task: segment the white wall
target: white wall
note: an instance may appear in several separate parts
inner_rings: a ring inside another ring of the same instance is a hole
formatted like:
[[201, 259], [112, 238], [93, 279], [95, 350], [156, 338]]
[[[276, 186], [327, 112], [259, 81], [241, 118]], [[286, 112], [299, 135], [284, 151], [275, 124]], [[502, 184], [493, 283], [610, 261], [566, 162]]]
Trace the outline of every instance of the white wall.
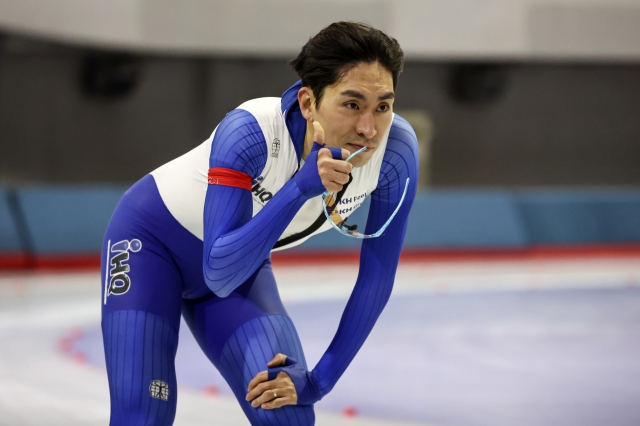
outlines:
[[294, 55], [307, 38], [329, 23], [338, 20], [359, 20], [368, 22], [398, 38], [409, 58], [460, 58], [567, 59], [640, 60], [640, 0], [272, 0], [0, 0], [0, 29], [8, 31], [95, 46], [191, 54]]

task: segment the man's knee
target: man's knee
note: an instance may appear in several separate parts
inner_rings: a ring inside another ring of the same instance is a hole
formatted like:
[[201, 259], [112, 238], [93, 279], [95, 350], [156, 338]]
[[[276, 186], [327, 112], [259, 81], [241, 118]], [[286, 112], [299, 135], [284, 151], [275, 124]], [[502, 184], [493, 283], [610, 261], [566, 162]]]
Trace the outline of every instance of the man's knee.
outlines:
[[145, 400], [145, 398], [134, 398], [128, 399], [120, 399], [112, 402], [112, 406], [110, 422], [110, 426], [168, 426], [172, 425], [175, 418], [176, 408], [175, 400], [160, 402]]
[[289, 405], [271, 410], [265, 410], [261, 408], [253, 408], [248, 402], [243, 408], [252, 426], [290, 425], [291, 426], [311, 426], [315, 425], [315, 415], [313, 406], [299, 406]]
[[229, 384], [249, 420], [253, 426], [272, 425], [286, 425], [299, 426], [313, 425], [315, 421], [313, 406], [303, 406], [289, 405], [271, 410], [266, 410], [252, 407], [250, 402], [245, 400], [248, 383], [260, 372], [268, 369], [267, 363], [278, 353], [282, 353], [288, 356], [298, 359], [304, 364], [304, 355], [296, 332], [290, 319], [283, 315], [268, 315], [252, 319], [236, 330], [225, 344], [220, 358], [219, 369]]

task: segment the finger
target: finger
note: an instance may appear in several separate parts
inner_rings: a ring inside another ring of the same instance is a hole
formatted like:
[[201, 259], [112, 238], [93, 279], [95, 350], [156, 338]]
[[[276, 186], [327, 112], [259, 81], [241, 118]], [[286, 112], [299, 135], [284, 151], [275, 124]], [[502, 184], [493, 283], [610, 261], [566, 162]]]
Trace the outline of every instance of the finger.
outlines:
[[[323, 148], [319, 150], [317, 162], [319, 172], [330, 170], [335, 170], [344, 173], [350, 173], [353, 169], [353, 165], [349, 162], [342, 160], [336, 160], [331, 156], [331, 152], [328, 148]], [[343, 150], [343, 156], [345, 151]]]
[[[292, 395], [289, 389], [288, 391], [289, 386], [284, 385], [281, 389], [276, 385], [271, 385], [273, 386], [263, 391], [261, 395], [260, 395], [251, 402], [251, 405], [255, 408], [259, 407], [265, 403], [275, 400], [276, 399]], [[276, 393], [274, 396], [274, 389], [276, 389]]]
[[314, 141], [319, 143], [322, 144], [324, 143], [324, 131], [322, 127], [319, 122], [315, 121], [313, 122], [314, 134]]
[[338, 160], [342, 160], [343, 158], [343, 153], [341, 148], [331, 147], [326, 147], [331, 151], [332, 157], [333, 159]]
[[[267, 401], [261, 404], [260, 407], [265, 409], [269, 409], [278, 408], [285, 405], [293, 405], [297, 404], [297, 393], [295, 387], [291, 384], [276, 388], [277, 398], [273, 398], [272, 394], [270, 398], [267, 391]], [[273, 393], [273, 391], [269, 392]]]
[[276, 387], [275, 381], [267, 381], [260, 383], [256, 386], [247, 394], [246, 399], [247, 400], [249, 401], [254, 399], [258, 397], [266, 391], [270, 389], [272, 389]]
[[325, 187], [326, 191], [333, 193], [339, 193], [343, 188], [343, 186], [341, 185], [330, 182], [326, 183], [323, 182], [323, 186]]
[[334, 162], [330, 163], [328, 163], [334, 171], [345, 174], [349, 174], [353, 170], [353, 166], [351, 163], [343, 161], [344, 160], [334, 160]]
[[347, 169], [346, 171], [344, 167], [337, 167], [333, 168], [332, 165], [324, 165], [319, 168], [319, 173], [321, 180], [326, 181], [331, 181], [342, 184], [346, 184], [349, 180], [349, 176], [350, 170]]
[[343, 185], [333, 182], [326, 182], [328, 183], [323, 183], [323, 185], [328, 192], [335, 194], [339, 193], [343, 188]]
[[343, 188], [343, 183], [338, 182], [331, 180], [327, 180], [323, 179], [322, 182], [323, 185], [326, 189], [328, 191], [335, 194], [335, 193], [339, 193]]
[[321, 160], [325, 160], [324, 161], [332, 159], [332, 155], [330, 150], [326, 148], [321, 148], [318, 152], [317, 161], [320, 162]]
[[259, 373], [250, 381], [248, 388], [248, 392], [250, 392], [258, 385], [263, 382], [267, 381], [268, 377], [268, 373], [267, 371], [263, 371]]
[[348, 175], [346, 175], [346, 180], [338, 177], [327, 178], [322, 178], [322, 183], [326, 190], [333, 193], [338, 193], [343, 189], [343, 185], [348, 182]]
[[267, 398], [268, 394], [272, 396], [272, 386], [266, 388], [262, 388], [258, 387], [259, 391], [256, 392], [255, 390], [248, 394], [245, 399], [248, 401], [252, 401], [252, 405], [256, 407], [263, 403], [273, 398]]
[[325, 161], [329, 160], [333, 160], [335, 165], [340, 165], [343, 167], [348, 168], [349, 172], [352, 170], [353, 166], [351, 163], [343, 161], [352, 153], [345, 149], [341, 149], [342, 160], [336, 159], [333, 156], [332, 152], [327, 148], [321, 148], [318, 153], [318, 163], [321, 160]]
[[349, 174], [345, 173], [338, 172], [332, 171], [333, 172], [326, 173], [323, 177], [323, 182], [326, 178], [327, 182], [332, 182], [341, 185], [345, 185], [349, 180]]
[[276, 354], [274, 358], [266, 365], [270, 368], [272, 368], [277, 367], [285, 364], [287, 356], [283, 354], [279, 353], [280, 354]]
[[285, 397], [287, 398], [277, 398], [271, 401], [263, 403], [260, 407], [263, 409], [268, 410], [279, 408], [286, 405], [296, 405], [298, 399], [294, 399], [290, 397]]
[[[280, 371], [274, 380], [265, 380], [261, 382], [256, 379], [261, 379], [268, 374], [265, 370], [257, 374], [256, 376], [249, 385], [250, 389], [245, 398], [248, 401], [253, 400], [264, 393], [273, 389], [284, 388], [292, 388], [295, 392], [295, 387], [290, 377], [287, 373]], [[265, 376], [262, 376], [264, 372]]]
[[255, 399], [251, 401], [251, 406], [255, 408], [259, 407], [264, 404], [274, 399], [273, 393], [272, 390], [267, 390]]
[[346, 160], [351, 153], [347, 150], [346, 149], [342, 149], [342, 159], [345, 160]]

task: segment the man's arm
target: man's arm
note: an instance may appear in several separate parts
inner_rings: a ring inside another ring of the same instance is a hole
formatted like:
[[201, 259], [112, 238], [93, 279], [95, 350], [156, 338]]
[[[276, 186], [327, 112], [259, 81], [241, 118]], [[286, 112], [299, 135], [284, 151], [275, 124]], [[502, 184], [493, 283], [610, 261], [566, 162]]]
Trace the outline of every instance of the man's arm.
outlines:
[[[284, 185], [254, 218], [251, 191], [245, 188], [218, 184], [208, 184], [204, 210], [204, 233], [203, 272], [206, 284], [217, 296], [225, 297], [252, 275], [265, 258], [300, 208], [307, 200], [322, 193], [327, 186], [346, 183], [352, 165], [334, 158], [345, 154], [316, 149], [308, 155], [305, 164], [297, 174]], [[248, 111], [236, 110], [227, 115], [216, 131], [212, 145], [209, 167], [231, 171], [238, 179], [250, 181], [261, 173], [266, 163], [267, 151], [263, 133], [254, 117]]]
[[329, 347], [313, 370], [306, 371], [292, 360], [279, 354], [269, 363], [270, 371], [258, 374], [250, 384], [247, 399], [254, 399], [265, 388], [271, 388], [271, 383], [265, 380], [274, 380], [277, 373], [280, 381], [281, 371], [286, 372], [294, 382], [297, 393], [297, 404], [306, 405], [315, 403], [330, 391], [349, 365], [368, 336], [390, 296], [406, 230], [410, 210], [416, 194], [418, 166], [417, 139], [414, 132], [404, 119], [397, 117], [391, 130], [381, 170], [378, 187], [373, 193], [365, 234], [372, 234], [379, 230], [388, 219], [400, 202], [407, 177], [410, 181], [405, 199], [399, 211], [381, 237], [363, 240], [361, 252], [359, 273], [355, 286], [344, 311], [337, 331]]
[[320, 398], [329, 392], [346, 369], [368, 336], [390, 296], [406, 230], [410, 210], [416, 194], [418, 165], [417, 144], [415, 134], [407, 122], [398, 117], [390, 135], [381, 170], [378, 188], [373, 192], [365, 234], [371, 234], [380, 229], [400, 202], [407, 177], [410, 181], [405, 199], [398, 213], [381, 237], [364, 240], [361, 249], [359, 274], [354, 288], [341, 319], [338, 330], [329, 347], [312, 372], [317, 380]]

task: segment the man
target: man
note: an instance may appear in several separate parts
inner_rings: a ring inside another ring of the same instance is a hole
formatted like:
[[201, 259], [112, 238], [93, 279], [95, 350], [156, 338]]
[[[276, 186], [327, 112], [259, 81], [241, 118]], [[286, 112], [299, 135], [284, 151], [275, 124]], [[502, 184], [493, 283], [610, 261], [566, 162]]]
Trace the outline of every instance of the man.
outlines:
[[[291, 64], [301, 80], [279, 97], [250, 100], [228, 114], [205, 143], [147, 175], [128, 190], [118, 206], [107, 229], [103, 251], [103, 333], [110, 389], [112, 425], [170, 425], [174, 421], [177, 391], [174, 364], [180, 319], [182, 314], [203, 351], [227, 381], [252, 425], [314, 425], [313, 404], [330, 391], [362, 345], [390, 296], [417, 181], [417, 141], [408, 123], [393, 113], [394, 91], [404, 58], [397, 41], [364, 24], [338, 22], [322, 30], [307, 43]], [[297, 333], [280, 300], [271, 268], [270, 251], [298, 245], [313, 235], [335, 227], [347, 235], [360, 235], [345, 220], [369, 195], [372, 199], [361, 252], [360, 273], [336, 334], [325, 354], [313, 370], [307, 367]]]

